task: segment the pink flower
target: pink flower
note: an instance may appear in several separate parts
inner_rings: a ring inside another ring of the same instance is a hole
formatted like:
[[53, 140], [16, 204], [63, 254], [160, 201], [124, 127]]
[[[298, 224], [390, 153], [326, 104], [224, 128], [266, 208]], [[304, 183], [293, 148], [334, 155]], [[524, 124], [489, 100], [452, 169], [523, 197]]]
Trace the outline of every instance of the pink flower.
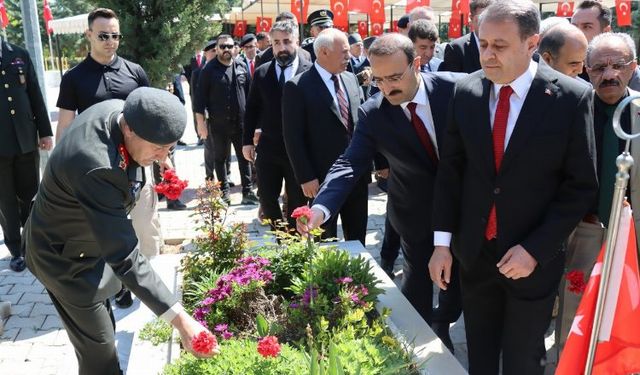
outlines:
[[350, 277], [341, 277], [336, 279], [336, 282], [340, 284], [347, 284], [353, 282], [353, 279]]
[[212, 352], [218, 345], [215, 335], [205, 331], [201, 331], [199, 334], [192, 339], [191, 345], [194, 351], [198, 353], [204, 354], [208, 354]]
[[298, 220], [299, 220], [304, 224], [308, 223], [310, 221], [312, 214], [311, 209], [307, 206], [301, 206], [293, 210], [291, 217]]
[[280, 344], [278, 342], [278, 338], [275, 336], [267, 336], [258, 341], [257, 351], [265, 358], [270, 357], [274, 357], [278, 356], [281, 350]]

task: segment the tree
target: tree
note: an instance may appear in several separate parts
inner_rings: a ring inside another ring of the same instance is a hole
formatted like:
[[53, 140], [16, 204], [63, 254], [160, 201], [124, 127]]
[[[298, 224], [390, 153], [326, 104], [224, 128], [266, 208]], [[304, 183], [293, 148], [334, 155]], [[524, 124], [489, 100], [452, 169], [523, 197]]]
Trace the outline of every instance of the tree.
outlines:
[[124, 36], [119, 48], [119, 54], [141, 65], [145, 70], [153, 86], [163, 87], [175, 74], [179, 73], [182, 63], [188, 61], [190, 56], [221, 29], [221, 25], [210, 20], [214, 14], [223, 14], [229, 9], [230, 5], [226, 0], [176, 0], [168, 1], [146, 0], [104, 0], [99, 2], [94, 0], [95, 5], [112, 9], [118, 14], [121, 32]]

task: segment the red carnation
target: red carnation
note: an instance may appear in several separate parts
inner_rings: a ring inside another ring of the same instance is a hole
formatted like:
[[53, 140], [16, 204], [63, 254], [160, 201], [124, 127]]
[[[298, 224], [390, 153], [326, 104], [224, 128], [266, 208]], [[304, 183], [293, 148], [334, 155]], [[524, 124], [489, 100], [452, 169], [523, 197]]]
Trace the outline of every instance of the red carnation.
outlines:
[[574, 270], [566, 274], [566, 278], [569, 282], [569, 291], [578, 294], [582, 294], [586, 288], [586, 284], [584, 281], [584, 273], [578, 270]]
[[267, 336], [258, 341], [257, 351], [264, 357], [277, 357], [279, 354], [281, 349], [280, 345], [276, 336]]
[[192, 339], [191, 345], [194, 351], [198, 353], [207, 355], [211, 353], [218, 345], [217, 341], [216, 336], [210, 333], [202, 330], [199, 334]]
[[300, 221], [304, 224], [308, 223], [310, 221], [312, 214], [311, 209], [307, 206], [301, 206], [297, 208], [296, 208], [291, 215], [292, 218], [296, 219], [300, 219]]
[[163, 174], [163, 181], [155, 186], [155, 190], [157, 193], [165, 195], [169, 200], [177, 200], [188, 185], [188, 180], [182, 180], [176, 175], [175, 170], [171, 169], [166, 169]]

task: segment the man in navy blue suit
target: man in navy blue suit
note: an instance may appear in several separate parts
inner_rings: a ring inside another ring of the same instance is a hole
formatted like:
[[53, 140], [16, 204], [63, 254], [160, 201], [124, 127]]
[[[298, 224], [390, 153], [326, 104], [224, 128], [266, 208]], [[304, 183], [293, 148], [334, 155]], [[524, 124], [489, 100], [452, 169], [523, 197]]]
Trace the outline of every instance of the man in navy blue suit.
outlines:
[[432, 305], [432, 284], [427, 271], [428, 262], [432, 252], [432, 234], [430, 218], [432, 207], [433, 186], [437, 169], [442, 135], [446, 121], [446, 110], [457, 78], [465, 75], [450, 73], [420, 73], [420, 58], [416, 56], [414, 46], [409, 38], [395, 33], [382, 36], [375, 41], [368, 52], [373, 75], [372, 82], [381, 90], [360, 107], [359, 121], [355, 129], [353, 139], [343, 155], [334, 163], [321, 187], [312, 207], [312, 216], [308, 226], [298, 223], [298, 230], [304, 234], [337, 213], [360, 176], [369, 171], [369, 167], [376, 152], [381, 153], [388, 161], [390, 171], [388, 188], [389, 202], [387, 214], [393, 227], [400, 233], [404, 258], [402, 291], [426, 322], [431, 323]]

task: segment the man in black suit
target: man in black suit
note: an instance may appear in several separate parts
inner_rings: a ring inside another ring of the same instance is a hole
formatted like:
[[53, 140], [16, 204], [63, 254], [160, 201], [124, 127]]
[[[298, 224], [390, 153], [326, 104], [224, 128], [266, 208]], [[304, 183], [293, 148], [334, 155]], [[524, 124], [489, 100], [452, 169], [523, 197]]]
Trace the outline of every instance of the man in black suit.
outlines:
[[[289, 207], [294, 208], [306, 204], [306, 200], [296, 179], [287, 154], [283, 138], [282, 121], [282, 93], [284, 82], [309, 69], [312, 65], [310, 61], [300, 58], [296, 52], [298, 45], [298, 29], [291, 21], [282, 21], [274, 24], [270, 31], [272, 45], [276, 58], [269, 63], [261, 66], [255, 72], [248, 99], [243, 134], [243, 155], [249, 162], [255, 162], [258, 175], [258, 188], [260, 192], [260, 203], [265, 217], [274, 224], [284, 218], [278, 201], [282, 187], [283, 178]], [[257, 128], [262, 129], [257, 149], [254, 144], [254, 133]], [[290, 228], [295, 228], [295, 221], [287, 214]]]
[[10, 43], [0, 37], [0, 72], [0, 125], [0, 207], [0, 223], [4, 237], [4, 242], [11, 254], [10, 267], [13, 271], [20, 272], [26, 267], [20, 250], [21, 238], [21, 229], [27, 220], [31, 201], [38, 190], [39, 180], [39, 150], [49, 150], [53, 147], [52, 131], [46, 107], [31, 59], [26, 50]]
[[430, 278], [443, 290], [449, 285], [452, 260], [450, 243], [460, 264], [460, 278], [469, 360], [469, 374], [498, 374], [501, 352], [503, 374], [542, 374], [544, 370], [544, 336], [549, 324], [559, 282], [564, 270], [564, 242], [591, 205], [598, 189], [594, 163], [595, 156], [590, 88], [531, 59], [538, 42], [539, 14], [537, 6], [528, 0], [497, 0], [482, 13], [479, 20], [480, 57], [483, 69], [458, 82], [450, 105], [449, 120], [444, 135], [444, 145], [435, 186], [433, 220], [435, 249], [429, 263]]
[[[324, 180], [332, 164], [344, 152], [352, 138], [354, 127], [358, 119], [357, 110], [361, 103], [361, 92], [354, 74], [345, 71], [349, 60], [349, 46], [346, 35], [337, 29], [327, 29], [320, 33], [314, 43], [317, 59], [316, 63], [307, 71], [286, 82], [282, 100], [283, 132], [286, 149], [297, 180], [307, 198], [312, 199], [316, 197], [320, 185]], [[363, 175], [358, 181], [347, 201], [339, 210], [345, 239], [365, 242], [367, 220], [368, 176]], [[324, 235], [329, 238], [337, 236], [337, 210], [326, 225]]]
[[257, 51], [257, 40], [254, 34], [249, 33], [243, 36], [240, 42], [239, 46], [243, 51], [245, 53], [237, 57], [244, 63], [251, 79], [253, 77], [256, 67], [255, 63]]
[[470, 3], [470, 22], [472, 31], [466, 35], [456, 39], [451, 42], [445, 47], [444, 60], [440, 65], [438, 71], [446, 71], [472, 73], [481, 69], [479, 58], [479, 42], [477, 34], [477, 26], [478, 18], [485, 8], [491, 4], [494, 0], [472, 0]]
[[[430, 220], [434, 182], [438, 165], [438, 155], [441, 151], [442, 137], [446, 122], [446, 108], [452, 95], [455, 81], [465, 75], [448, 73], [420, 73], [420, 59], [416, 54], [411, 40], [399, 34], [387, 34], [377, 39], [371, 47], [369, 53], [374, 82], [381, 89], [381, 94], [376, 94], [360, 108], [359, 122], [349, 148], [333, 165], [314, 202], [310, 227], [316, 227], [328, 217], [325, 213], [336, 214], [360, 178], [368, 172], [370, 163], [376, 152], [381, 153], [389, 163], [388, 205], [387, 210], [388, 219], [400, 235], [405, 263], [403, 269], [402, 291], [427, 323], [431, 323], [433, 287], [427, 271], [427, 266], [432, 249], [433, 239]], [[301, 225], [299, 229], [304, 233], [309, 229]]]

